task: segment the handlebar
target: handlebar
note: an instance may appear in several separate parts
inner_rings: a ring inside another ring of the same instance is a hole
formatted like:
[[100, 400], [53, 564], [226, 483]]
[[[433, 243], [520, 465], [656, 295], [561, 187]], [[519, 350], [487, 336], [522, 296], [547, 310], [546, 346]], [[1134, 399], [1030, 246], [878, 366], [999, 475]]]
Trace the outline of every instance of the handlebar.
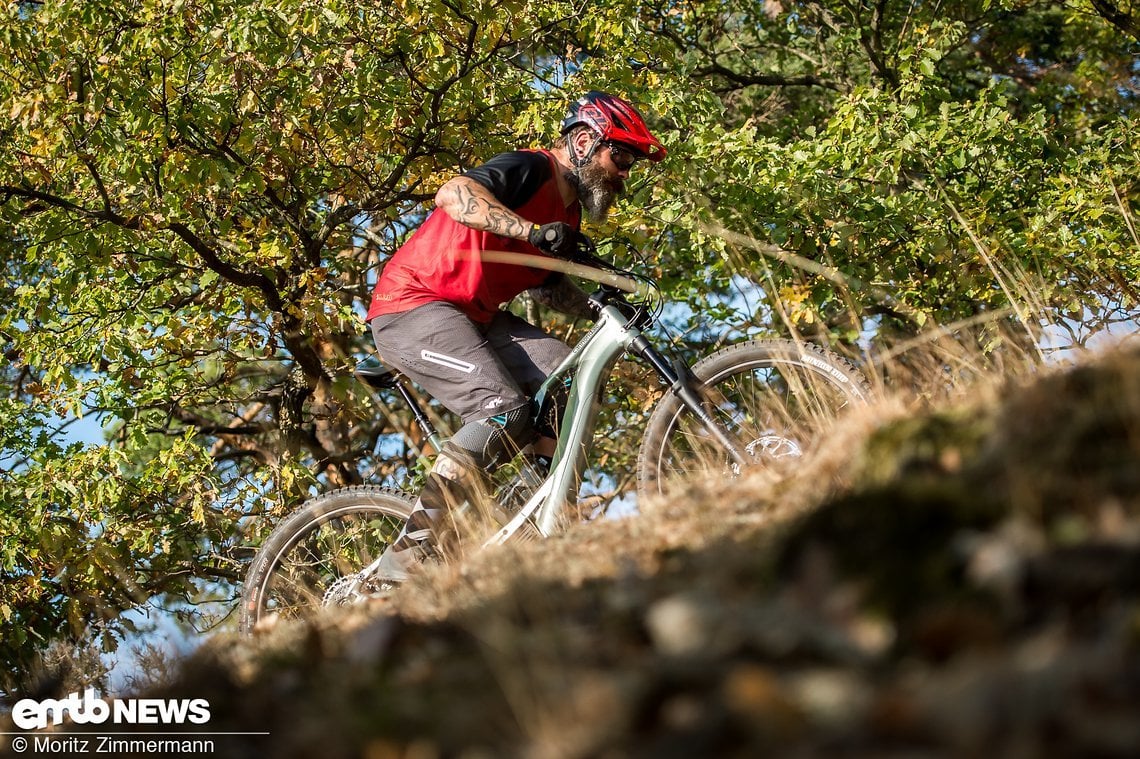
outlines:
[[[577, 264], [624, 276], [633, 279], [634, 273], [616, 266], [612, 263], [600, 257], [597, 252], [597, 245], [590, 238], [579, 231], [576, 253], [567, 260]], [[620, 288], [630, 292], [637, 292], [626, 288]]]
[[[606, 306], [616, 307], [626, 319], [628, 323], [641, 328], [653, 322], [654, 318], [643, 299], [648, 295], [649, 285], [656, 286], [642, 277], [635, 278], [634, 273], [619, 268], [598, 256], [596, 246], [590, 238], [583, 234], [579, 233], [577, 250], [572, 263], [609, 273], [611, 277], [620, 278], [621, 282], [609, 282], [601, 278], [593, 279], [599, 283], [598, 289], [588, 297], [591, 305], [598, 313]], [[628, 298], [630, 294], [642, 297], [643, 302], [633, 303]], [[634, 286], [629, 288], [628, 283]]]
[[[477, 254], [484, 261], [513, 264], [559, 272], [598, 283], [600, 288], [590, 297], [597, 310], [606, 305], [614, 305], [636, 325], [643, 326], [653, 321], [654, 317], [648, 304], [650, 294], [658, 289], [656, 283], [642, 275], [616, 266], [598, 256], [596, 244], [586, 235], [579, 233], [576, 253], [567, 259], [507, 251], [481, 251]], [[627, 298], [630, 294], [642, 302], [631, 303]]]

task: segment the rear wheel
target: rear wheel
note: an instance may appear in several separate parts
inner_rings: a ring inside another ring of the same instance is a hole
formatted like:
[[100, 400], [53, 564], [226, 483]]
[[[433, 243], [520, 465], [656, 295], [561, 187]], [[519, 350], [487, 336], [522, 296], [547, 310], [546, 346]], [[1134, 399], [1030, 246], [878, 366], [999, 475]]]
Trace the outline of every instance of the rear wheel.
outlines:
[[[758, 465], [785, 463], [802, 457], [847, 409], [865, 404], [870, 396], [868, 380], [848, 361], [815, 345], [783, 340], [763, 340], [732, 345], [710, 355], [692, 367], [708, 409], [734, 437], [748, 459]], [[672, 391], [665, 396], [650, 418], [638, 457], [639, 491], [644, 495], [659, 495], [678, 481], [696, 477], [721, 477], [738, 475], [740, 467]]]
[[307, 502], [274, 530], [258, 552], [248, 570], [242, 596], [240, 629], [248, 633], [261, 621], [271, 616], [287, 620], [309, 617], [323, 607], [351, 602], [383, 589], [371, 588], [360, 572], [378, 558], [398, 535], [410, 515], [414, 501], [409, 495], [393, 489], [377, 486], [354, 486], [330, 492]]

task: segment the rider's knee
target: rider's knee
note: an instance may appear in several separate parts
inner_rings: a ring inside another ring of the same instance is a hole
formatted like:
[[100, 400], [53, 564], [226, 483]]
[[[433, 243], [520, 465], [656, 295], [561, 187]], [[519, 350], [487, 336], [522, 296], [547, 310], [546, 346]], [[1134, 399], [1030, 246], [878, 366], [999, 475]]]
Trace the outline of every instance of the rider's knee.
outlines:
[[543, 401], [538, 417], [536, 427], [539, 434], [543, 436], [558, 438], [558, 429], [569, 400], [569, 393], [570, 379], [568, 376], [563, 383], [552, 385]]
[[511, 458], [518, 449], [530, 443], [538, 434], [531, 419], [529, 403], [492, 417], [466, 422], [448, 442], [469, 455], [475, 466], [484, 471], [492, 471], [498, 466]]

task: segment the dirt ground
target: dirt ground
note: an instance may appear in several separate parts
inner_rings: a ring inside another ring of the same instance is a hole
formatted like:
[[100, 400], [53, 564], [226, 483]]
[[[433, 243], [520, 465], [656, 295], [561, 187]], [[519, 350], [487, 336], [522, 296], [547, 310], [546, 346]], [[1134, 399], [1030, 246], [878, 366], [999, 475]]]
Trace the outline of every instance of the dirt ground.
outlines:
[[589, 523], [545, 542], [509, 547], [426, 573], [386, 602], [301, 626], [280, 625], [251, 639], [221, 638], [184, 664], [180, 678], [152, 696], [210, 699], [213, 731], [269, 732], [217, 740], [214, 757], [694, 757], [698, 756], [865, 757], [1120, 757], [1140, 755], [1140, 354], [1123, 352], [1087, 366], [1040, 375], [933, 413], [894, 401], [845, 426], [815, 458], [778, 483], [765, 477], [693, 487], [623, 520]]

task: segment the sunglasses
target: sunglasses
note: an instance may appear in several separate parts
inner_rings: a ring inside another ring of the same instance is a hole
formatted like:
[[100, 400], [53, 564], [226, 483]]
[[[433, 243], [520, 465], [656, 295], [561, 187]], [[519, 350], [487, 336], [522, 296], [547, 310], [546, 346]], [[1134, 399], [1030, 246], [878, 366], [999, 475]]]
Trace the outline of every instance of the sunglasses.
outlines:
[[612, 162], [620, 170], [625, 171], [629, 171], [633, 166], [642, 156], [639, 154], [617, 143], [611, 142], [604, 143], [610, 152]]

